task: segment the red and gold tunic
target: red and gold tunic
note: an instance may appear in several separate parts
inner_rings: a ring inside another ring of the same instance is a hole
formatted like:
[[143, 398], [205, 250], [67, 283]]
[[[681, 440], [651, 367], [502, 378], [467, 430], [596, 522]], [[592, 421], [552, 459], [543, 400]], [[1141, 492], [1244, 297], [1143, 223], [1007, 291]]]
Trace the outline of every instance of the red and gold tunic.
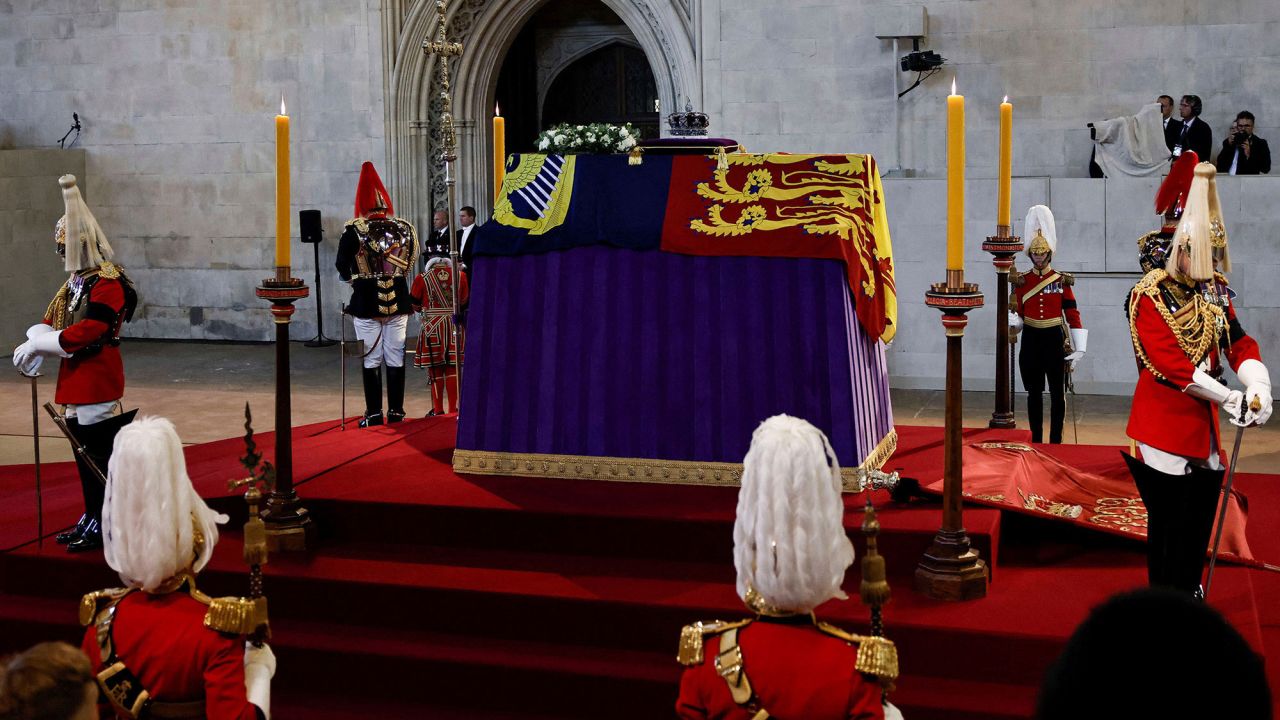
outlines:
[[1012, 294], [1012, 310], [1020, 315], [1027, 326], [1038, 328], [1057, 327], [1063, 324], [1064, 319], [1070, 328], [1079, 329], [1083, 328], [1072, 286], [1074, 279], [1071, 275], [1046, 267], [1042, 269], [1033, 269], [1026, 273], [1011, 273], [1010, 282], [1014, 287]]
[[[462, 354], [453, 338], [451, 321], [452, 309], [452, 270], [447, 264], [436, 262], [416, 277], [410, 292], [410, 300], [413, 310], [421, 314], [422, 325], [414, 361], [415, 367], [423, 367], [433, 371], [456, 367], [462, 360]], [[461, 307], [467, 302], [469, 294], [469, 284], [465, 273], [459, 273], [458, 303]], [[459, 327], [459, 340], [462, 340], [462, 328]]]
[[1219, 275], [1211, 285], [1216, 302], [1207, 300], [1203, 288], [1190, 286], [1171, 278], [1166, 271], [1157, 269], [1147, 274], [1131, 291], [1128, 306], [1131, 334], [1139, 371], [1127, 432], [1132, 439], [1160, 450], [1185, 457], [1208, 458], [1212, 447], [1221, 449], [1218, 421], [1219, 409], [1215, 404], [1186, 393], [1196, 367], [1204, 363], [1211, 376], [1221, 369], [1222, 355], [1234, 370], [1247, 359], [1261, 360], [1258, 344], [1240, 327], [1225, 279]]
[[[876, 678], [857, 670], [858, 646], [848, 636], [830, 626], [814, 623], [809, 615], [790, 618], [761, 618], [748, 624], [732, 623], [726, 627], [737, 628], [736, 641], [741, 651], [741, 659], [758, 703], [771, 717], [813, 720], [883, 719], [882, 688]], [[700, 661], [685, 668], [675, 709], [679, 717], [688, 720], [718, 719], [749, 720], [751, 713], [733, 699], [729, 685], [715, 667], [724, 634], [716, 634], [706, 638]]]
[[132, 314], [136, 301], [136, 294], [130, 281], [119, 267], [107, 262], [96, 268], [74, 272], [47, 308], [43, 322], [62, 332], [58, 343], [72, 357], [63, 358], [60, 365], [54, 400], [59, 404], [84, 405], [118, 400], [124, 393], [124, 370], [119, 348], [119, 336], [122, 325]]
[[[156, 702], [173, 703], [203, 702], [207, 720], [251, 720], [259, 716], [259, 710], [247, 699], [244, 672], [245, 642], [242, 636], [218, 632], [204, 626], [209, 606], [186, 592], [151, 594], [139, 591], [127, 594], [115, 605], [115, 615], [110, 631], [116, 655]], [[95, 674], [104, 668], [97, 624], [89, 624], [81, 647], [90, 658]]]

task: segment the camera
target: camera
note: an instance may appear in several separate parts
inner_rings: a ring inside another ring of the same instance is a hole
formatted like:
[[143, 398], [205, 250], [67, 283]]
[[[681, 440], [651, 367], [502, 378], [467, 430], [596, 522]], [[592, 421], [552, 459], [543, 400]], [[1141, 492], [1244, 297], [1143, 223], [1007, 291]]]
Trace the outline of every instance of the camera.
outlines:
[[934, 51], [914, 51], [901, 58], [900, 62], [901, 70], [905, 72], [909, 71], [924, 72], [942, 66], [947, 60]]

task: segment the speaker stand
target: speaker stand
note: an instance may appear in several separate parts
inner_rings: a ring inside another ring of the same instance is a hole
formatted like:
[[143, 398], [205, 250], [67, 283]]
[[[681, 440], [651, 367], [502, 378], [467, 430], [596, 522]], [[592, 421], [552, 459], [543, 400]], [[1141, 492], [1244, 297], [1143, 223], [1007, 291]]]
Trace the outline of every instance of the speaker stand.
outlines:
[[316, 301], [317, 321], [317, 337], [302, 343], [306, 347], [328, 347], [336, 344], [337, 340], [326, 338], [323, 334], [323, 318], [322, 313], [323, 299], [319, 268], [319, 243], [312, 243], [314, 254], [314, 258]]

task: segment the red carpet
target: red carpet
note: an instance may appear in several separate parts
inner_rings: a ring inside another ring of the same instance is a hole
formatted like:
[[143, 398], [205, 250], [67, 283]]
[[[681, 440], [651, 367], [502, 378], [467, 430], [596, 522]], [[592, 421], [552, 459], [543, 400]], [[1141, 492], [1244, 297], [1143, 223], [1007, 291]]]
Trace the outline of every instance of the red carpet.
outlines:
[[[321, 529], [321, 547], [311, 555], [274, 556], [266, 569], [280, 671], [276, 681], [276, 718], [385, 717], [558, 718], [599, 717], [599, 707], [617, 709], [610, 717], [670, 717], [680, 669], [672, 660], [680, 626], [693, 620], [742, 616], [732, 583], [731, 530], [736, 494], [734, 489], [455, 475], [448, 466], [455, 424], [447, 417], [369, 430], [338, 431], [333, 423], [294, 429], [295, 471], [299, 493]], [[988, 598], [963, 604], [934, 603], [911, 592], [909, 574], [940, 523], [940, 510], [930, 502], [898, 507], [876, 493], [895, 596], [885, 615], [888, 635], [898, 643], [904, 672], [894, 699], [912, 719], [1029, 717], [1042, 673], [1090, 607], [1115, 592], [1140, 586], [1146, 581], [1142, 547], [1136, 542], [985, 508], [966, 507], [965, 524], [994, 573]], [[0, 547], [20, 546], [0, 556], [0, 653], [53, 637], [76, 638], [75, 611], [81, 592], [118, 583], [99, 555], [68, 556], [50, 542], [35, 546], [31, 467], [0, 468]], [[1280, 649], [1280, 583], [1275, 575], [1240, 567], [1222, 567], [1216, 576], [1212, 601], [1260, 651]], [[240, 475], [241, 439], [188, 447], [189, 472], [203, 494], [243, 517], [243, 503], [227, 496], [225, 480]], [[1280, 489], [1273, 476], [1243, 475], [1237, 481], [1250, 498], [1250, 543], [1259, 558], [1280, 558], [1280, 539], [1259, 531], [1280, 522]], [[941, 428], [900, 427], [900, 449], [887, 466], [928, 483], [941, 471]], [[46, 533], [76, 520], [80, 491], [70, 464], [48, 466], [44, 474]], [[227, 532], [201, 585], [213, 594], [243, 593], [245, 579], [236, 532]], [[1062, 446], [1048, 450], [1070, 464], [1088, 468], [1116, 449]], [[854, 602], [823, 607], [822, 616], [864, 630], [866, 611]], [[965, 439], [1025, 439], [1025, 435], [974, 430]], [[850, 496], [848, 526], [857, 528], [863, 496]], [[256, 440], [271, 455], [272, 437], [266, 433]]]

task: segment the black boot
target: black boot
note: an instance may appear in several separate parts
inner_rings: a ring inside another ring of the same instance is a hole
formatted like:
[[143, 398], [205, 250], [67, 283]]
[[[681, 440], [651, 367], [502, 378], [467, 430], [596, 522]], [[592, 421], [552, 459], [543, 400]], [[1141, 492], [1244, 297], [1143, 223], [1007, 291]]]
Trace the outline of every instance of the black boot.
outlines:
[[1041, 394], [1028, 392], [1027, 399], [1028, 424], [1032, 435], [1032, 443], [1043, 443], [1043, 407]]
[[95, 519], [91, 519], [87, 524], [85, 530], [78, 538], [67, 545], [67, 551], [74, 553], [100, 549], [103, 545], [101, 529], [99, 520]]
[[1172, 585], [1170, 566], [1171, 534], [1177, 519], [1182, 491], [1187, 477], [1171, 475], [1156, 470], [1127, 454], [1122, 454], [1137, 487], [1147, 511], [1147, 561], [1149, 584], [1154, 587]]
[[379, 426], [383, 424], [382, 405], [382, 380], [381, 367], [363, 368], [363, 382], [366, 406], [364, 416], [358, 425], [362, 428], [366, 427]]
[[387, 380], [387, 398], [388, 410], [386, 418], [388, 423], [399, 423], [406, 417], [403, 407], [405, 384], [405, 367], [386, 366]]
[[1182, 499], [1180, 527], [1180, 532], [1172, 538], [1171, 564], [1172, 584], [1177, 590], [1193, 595], [1200, 593], [1207, 552], [1218, 513], [1218, 504], [1225, 472], [1191, 465], [1191, 472], [1186, 478], [1186, 490]]
[[87, 513], [82, 515], [74, 527], [55, 536], [55, 541], [59, 544], [67, 544], [79, 538], [90, 519]]

